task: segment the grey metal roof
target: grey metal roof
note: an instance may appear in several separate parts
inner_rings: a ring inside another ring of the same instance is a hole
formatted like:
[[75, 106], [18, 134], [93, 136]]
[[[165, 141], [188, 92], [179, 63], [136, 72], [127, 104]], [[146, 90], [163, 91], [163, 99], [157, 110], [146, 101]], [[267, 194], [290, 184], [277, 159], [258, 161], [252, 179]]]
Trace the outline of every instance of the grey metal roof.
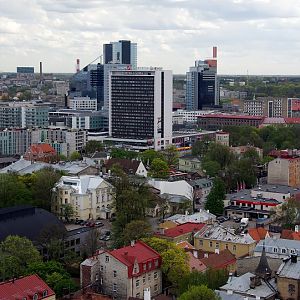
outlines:
[[252, 201], [256, 200], [259, 201], [263, 201], [267, 203], [275, 203], [280, 204], [280, 202], [274, 199], [264, 198], [256, 197], [252, 197], [251, 194], [251, 189], [243, 189], [245, 190], [241, 190], [235, 193], [229, 194], [226, 195], [226, 199], [229, 200], [233, 201], [236, 200], [245, 200]]
[[[282, 238], [277, 239], [273, 238], [264, 238], [266, 239], [260, 241], [256, 246], [254, 252], [259, 252], [261, 253], [263, 249], [263, 244], [265, 247], [266, 254], [272, 253], [273, 254], [283, 254], [287, 255], [289, 254], [291, 249], [295, 250], [296, 253], [300, 254], [300, 241], [298, 240], [280, 239]], [[286, 249], [286, 253], [281, 253], [281, 249]], [[273, 250], [275, 249], [279, 250], [276, 252]]]
[[220, 291], [216, 290], [215, 293], [220, 296], [221, 300], [243, 300], [245, 299], [244, 296], [236, 294], [228, 294], [228, 293], [224, 291]]
[[300, 192], [300, 188], [288, 187], [290, 186], [283, 185], [269, 184], [265, 184], [258, 187], [252, 189], [255, 191], [262, 191], [267, 192], [282, 193], [286, 194], [290, 193], [292, 195], [293, 195]]
[[167, 200], [172, 203], [183, 203], [189, 201], [187, 202], [191, 202], [191, 200], [186, 197], [182, 195], [178, 195], [174, 194], [163, 193], [162, 195], [161, 193], [161, 197]]
[[198, 186], [202, 188], [207, 187], [211, 187], [212, 185], [212, 180], [205, 178], [200, 178], [202, 179], [198, 179], [190, 181], [189, 184], [194, 187], [194, 186]]
[[300, 261], [297, 261], [297, 263], [293, 263], [290, 259], [287, 261], [282, 263], [278, 270], [276, 274], [280, 277], [290, 278], [298, 280], [300, 279]]
[[[233, 277], [230, 282], [221, 287], [220, 286], [220, 290], [228, 290], [232, 291], [236, 293], [246, 294], [252, 297], [254, 297], [258, 296], [263, 298], [267, 298], [273, 295], [275, 295], [275, 293], [262, 279], [261, 284], [262, 285], [257, 286], [253, 289], [250, 288], [250, 278], [255, 276], [255, 275], [249, 272], [247, 273], [242, 275], [238, 277]], [[277, 289], [276, 286], [275, 280], [274, 278], [269, 281], [269, 283], [274, 287], [272, 288]]]

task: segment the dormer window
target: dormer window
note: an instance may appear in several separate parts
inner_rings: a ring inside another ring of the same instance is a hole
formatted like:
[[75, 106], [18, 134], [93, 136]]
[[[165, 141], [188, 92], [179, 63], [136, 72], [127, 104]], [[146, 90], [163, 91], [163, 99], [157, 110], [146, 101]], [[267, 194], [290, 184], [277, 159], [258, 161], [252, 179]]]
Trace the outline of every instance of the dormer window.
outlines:
[[274, 254], [275, 253], [279, 252], [278, 251], [278, 250], [275, 246], [273, 249]]
[[34, 294], [32, 299], [35, 300], [39, 299], [38, 298], [38, 294], [36, 293]]
[[43, 293], [43, 297], [46, 297], [48, 295], [48, 291], [46, 290], [44, 290]]
[[285, 248], [282, 248], [281, 251], [282, 254], [286, 254], [286, 252], [287, 252]]

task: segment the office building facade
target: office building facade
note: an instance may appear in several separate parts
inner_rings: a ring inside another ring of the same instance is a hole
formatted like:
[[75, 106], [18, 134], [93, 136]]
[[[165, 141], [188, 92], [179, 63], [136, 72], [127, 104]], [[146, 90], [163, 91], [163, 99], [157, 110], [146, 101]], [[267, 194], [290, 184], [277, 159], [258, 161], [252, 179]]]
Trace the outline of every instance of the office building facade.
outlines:
[[130, 143], [136, 143], [143, 147], [162, 149], [172, 143], [172, 72], [156, 68], [150, 68], [137, 71], [114, 71], [110, 73], [110, 78], [109, 85], [110, 89], [109, 98], [109, 136], [114, 139]]
[[204, 108], [211, 108], [219, 104], [219, 90], [217, 76], [217, 61], [214, 59], [202, 61], [201, 60], [195, 61], [195, 66], [190, 68], [186, 75], [186, 108], [189, 110], [201, 110]]
[[111, 42], [108, 44], [104, 44], [103, 47], [103, 58], [104, 64], [128, 64], [132, 65], [132, 68], [135, 69], [137, 68], [137, 44], [132, 42], [128, 40], [121, 40], [117, 42]]

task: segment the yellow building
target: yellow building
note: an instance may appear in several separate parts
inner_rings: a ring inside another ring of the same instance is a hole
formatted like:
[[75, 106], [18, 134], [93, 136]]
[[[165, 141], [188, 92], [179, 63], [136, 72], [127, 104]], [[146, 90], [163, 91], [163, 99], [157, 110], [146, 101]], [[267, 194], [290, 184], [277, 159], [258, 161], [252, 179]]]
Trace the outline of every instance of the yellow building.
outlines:
[[208, 225], [204, 227], [194, 235], [194, 245], [196, 249], [198, 249], [209, 252], [214, 252], [221, 251], [227, 249], [233, 253], [237, 258], [241, 257], [246, 256], [253, 253], [256, 244], [254, 239], [248, 234], [235, 234], [233, 229], [229, 229], [217, 224], [213, 225]]
[[75, 215], [71, 218], [84, 220], [93, 219], [95, 220], [99, 218], [106, 219], [110, 218], [113, 211], [114, 187], [109, 183], [99, 176], [83, 175], [78, 177], [74, 176], [62, 176], [58, 183], [55, 186], [53, 190], [52, 212], [63, 218], [64, 216], [64, 209], [66, 205], [70, 205], [73, 209]]

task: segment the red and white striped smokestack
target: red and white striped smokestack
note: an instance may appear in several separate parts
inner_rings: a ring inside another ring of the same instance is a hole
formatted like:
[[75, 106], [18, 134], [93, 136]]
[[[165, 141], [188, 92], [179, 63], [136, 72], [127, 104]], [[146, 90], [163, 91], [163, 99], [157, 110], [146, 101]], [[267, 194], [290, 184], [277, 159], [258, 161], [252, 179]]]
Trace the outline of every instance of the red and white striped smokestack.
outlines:
[[79, 57], [76, 61], [76, 72], [78, 73], [80, 70], [80, 61]]
[[213, 48], [213, 58], [217, 58], [217, 48], [215, 45]]

